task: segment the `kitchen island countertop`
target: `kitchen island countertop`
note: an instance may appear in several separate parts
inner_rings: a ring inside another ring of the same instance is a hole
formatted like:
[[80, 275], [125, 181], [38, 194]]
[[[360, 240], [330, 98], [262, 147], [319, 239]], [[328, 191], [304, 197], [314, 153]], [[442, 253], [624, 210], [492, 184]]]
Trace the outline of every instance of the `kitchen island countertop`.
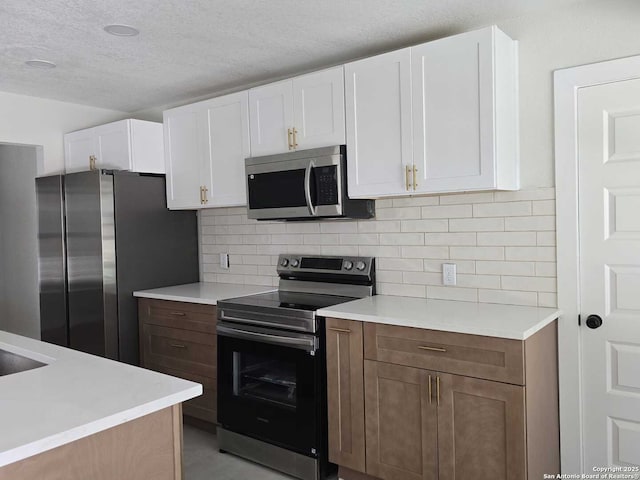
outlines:
[[0, 349], [47, 364], [45, 366], [0, 377], [0, 467], [10, 464], [150, 414], [200, 395], [203, 391], [200, 384], [184, 380], [6, 332], [0, 330]]

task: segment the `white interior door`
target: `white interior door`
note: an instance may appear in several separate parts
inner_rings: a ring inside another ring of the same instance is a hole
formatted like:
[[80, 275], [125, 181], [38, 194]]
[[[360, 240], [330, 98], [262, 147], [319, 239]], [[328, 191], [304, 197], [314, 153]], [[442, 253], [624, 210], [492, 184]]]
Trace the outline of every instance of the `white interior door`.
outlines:
[[[580, 254], [581, 328], [584, 473], [592, 473], [595, 466], [640, 467], [640, 78], [583, 88], [578, 91], [579, 222]], [[591, 315], [598, 315], [603, 321], [599, 328], [588, 328], [595, 319], [586, 320]]]

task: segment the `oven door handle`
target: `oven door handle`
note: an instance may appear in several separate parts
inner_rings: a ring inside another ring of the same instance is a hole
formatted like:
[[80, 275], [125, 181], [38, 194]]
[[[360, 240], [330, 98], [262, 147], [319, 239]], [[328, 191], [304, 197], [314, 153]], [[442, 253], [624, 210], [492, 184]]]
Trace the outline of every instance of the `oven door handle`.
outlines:
[[310, 160], [306, 168], [305, 173], [304, 183], [305, 195], [307, 206], [311, 215], [316, 217], [317, 213], [317, 210], [312, 201], [311, 196], [311, 171], [315, 166], [315, 162], [312, 160]]
[[222, 336], [256, 341], [262, 343], [266, 343], [274, 345], [287, 346], [311, 352], [315, 352], [317, 347], [315, 338], [306, 337], [306, 338], [284, 336], [262, 333], [243, 329], [239, 329], [218, 324], [216, 328], [218, 335]]

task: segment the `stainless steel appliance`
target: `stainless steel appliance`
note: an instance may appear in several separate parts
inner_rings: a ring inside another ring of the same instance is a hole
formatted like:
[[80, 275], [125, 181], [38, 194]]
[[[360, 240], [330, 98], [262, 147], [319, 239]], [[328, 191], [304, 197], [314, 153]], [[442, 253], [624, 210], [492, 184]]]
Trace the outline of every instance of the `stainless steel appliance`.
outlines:
[[218, 440], [220, 449], [258, 462], [305, 480], [323, 479], [335, 470], [335, 466], [329, 463], [327, 456], [326, 369], [324, 319], [315, 314], [318, 309], [373, 295], [375, 286], [375, 261], [369, 257], [306, 256], [289, 254], [279, 256], [278, 273], [280, 278], [278, 291], [218, 301]]
[[101, 170], [37, 178], [36, 187], [38, 204], [40, 305], [41, 335], [42, 340], [133, 364], [138, 364], [138, 337], [137, 304], [131, 292], [137, 290], [198, 281], [197, 217], [194, 212], [166, 210], [165, 176]]
[[249, 218], [261, 220], [270, 219], [307, 219], [347, 217], [352, 218], [371, 218], [375, 214], [374, 200], [349, 199], [347, 193], [346, 147], [342, 145], [245, 159], [245, 172], [247, 179], [247, 201]]

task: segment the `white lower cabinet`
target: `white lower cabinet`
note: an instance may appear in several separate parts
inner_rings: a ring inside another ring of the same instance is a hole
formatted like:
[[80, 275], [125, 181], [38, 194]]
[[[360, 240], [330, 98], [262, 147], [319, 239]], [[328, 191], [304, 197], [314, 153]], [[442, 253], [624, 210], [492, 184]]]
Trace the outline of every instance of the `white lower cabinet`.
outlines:
[[350, 197], [361, 198], [481, 190], [514, 190], [519, 188], [518, 121], [517, 98], [517, 43], [493, 26], [354, 62], [345, 66], [348, 164], [348, 192]]
[[144, 173], [165, 173], [164, 162], [162, 124], [134, 119], [127, 119], [99, 126], [65, 134], [64, 138], [65, 148], [65, 172], [70, 173], [95, 169], [108, 169], [123, 170]]
[[244, 159], [250, 156], [248, 110], [248, 93], [245, 91], [169, 110], [164, 112], [165, 143], [167, 178], [167, 203], [169, 209], [196, 209], [209, 207], [238, 206], [246, 204], [246, 185], [244, 175]]

